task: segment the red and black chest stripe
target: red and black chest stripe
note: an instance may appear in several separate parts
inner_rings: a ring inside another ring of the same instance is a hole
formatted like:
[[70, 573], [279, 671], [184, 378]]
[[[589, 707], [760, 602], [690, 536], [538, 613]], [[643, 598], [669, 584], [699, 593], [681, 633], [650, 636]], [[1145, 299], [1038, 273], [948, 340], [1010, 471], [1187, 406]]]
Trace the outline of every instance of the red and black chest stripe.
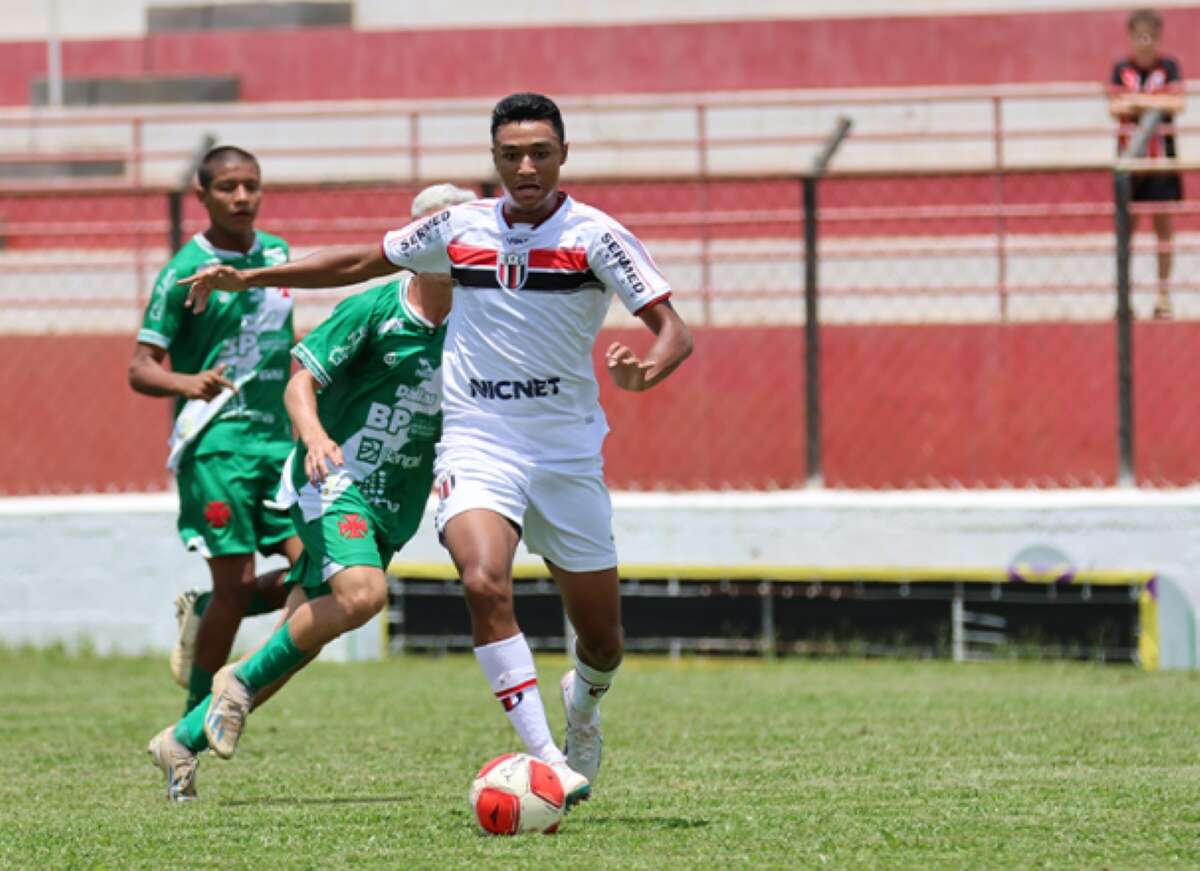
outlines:
[[588, 264], [586, 250], [569, 248], [505, 251], [455, 242], [448, 246], [447, 251], [451, 264], [450, 272], [455, 281], [463, 288], [500, 289], [556, 293], [571, 293], [588, 289], [603, 290], [603, 285]]

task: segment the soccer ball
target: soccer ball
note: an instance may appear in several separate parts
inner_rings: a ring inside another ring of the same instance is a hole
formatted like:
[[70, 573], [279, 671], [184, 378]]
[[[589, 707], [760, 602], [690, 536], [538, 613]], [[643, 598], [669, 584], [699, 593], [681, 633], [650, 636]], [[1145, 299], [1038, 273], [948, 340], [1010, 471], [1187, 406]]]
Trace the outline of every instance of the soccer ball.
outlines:
[[556, 831], [563, 815], [565, 803], [564, 791], [558, 776], [549, 765], [525, 753], [508, 753], [492, 759], [479, 770], [470, 788], [469, 800], [475, 820], [484, 833], [496, 835], [510, 835], [535, 832], [550, 834]]

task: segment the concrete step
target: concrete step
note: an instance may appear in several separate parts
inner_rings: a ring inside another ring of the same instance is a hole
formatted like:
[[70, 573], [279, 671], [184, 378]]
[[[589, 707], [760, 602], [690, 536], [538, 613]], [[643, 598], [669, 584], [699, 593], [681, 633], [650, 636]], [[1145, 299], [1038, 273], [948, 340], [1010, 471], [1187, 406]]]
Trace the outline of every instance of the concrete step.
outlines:
[[229, 29], [296, 29], [310, 27], [347, 27], [353, 24], [353, 4], [349, 2], [290, 2], [244, 3], [200, 4], [188, 6], [150, 6], [147, 10], [147, 30], [149, 34], [172, 32]]
[[[240, 81], [235, 75], [208, 75], [68, 78], [63, 81], [63, 106], [120, 106], [158, 104], [226, 103], [238, 101], [240, 95]], [[44, 77], [35, 79], [31, 84], [30, 103], [35, 106], [48, 105], [48, 82]]]

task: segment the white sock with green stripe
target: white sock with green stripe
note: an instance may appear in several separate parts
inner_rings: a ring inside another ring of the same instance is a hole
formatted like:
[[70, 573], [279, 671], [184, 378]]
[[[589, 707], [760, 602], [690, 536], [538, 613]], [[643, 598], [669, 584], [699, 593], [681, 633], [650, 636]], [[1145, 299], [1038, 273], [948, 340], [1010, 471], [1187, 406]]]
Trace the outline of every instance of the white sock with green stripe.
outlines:
[[477, 647], [474, 651], [494, 694], [504, 707], [510, 722], [524, 743], [530, 754], [548, 763], [563, 761], [565, 757], [554, 742], [539, 691], [532, 653], [523, 634], [518, 634], [510, 638]]

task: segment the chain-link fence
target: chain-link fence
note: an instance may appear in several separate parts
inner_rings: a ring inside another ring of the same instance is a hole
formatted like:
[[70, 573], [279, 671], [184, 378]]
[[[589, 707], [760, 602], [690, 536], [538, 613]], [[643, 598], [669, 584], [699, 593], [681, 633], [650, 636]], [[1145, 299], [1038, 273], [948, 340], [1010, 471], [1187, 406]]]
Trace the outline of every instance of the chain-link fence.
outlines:
[[[761, 489], [802, 486], [813, 471], [833, 487], [1089, 486], [1114, 484], [1118, 475], [1113, 177], [1109, 170], [1035, 171], [833, 175], [819, 184], [821, 377], [819, 387], [822, 468], [806, 469], [802, 194], [798, 177], [686, 178], [662, 181], [564, 178], [565, 190], [623, 220], [645, 242], [676, 289], [675, 303], [696, 334], [696, 354], [670, 381], [648, 394], [623, 394], [599, 379], [612, 430], [605, 453], [611, 484], [623, 489]], [[0, 191], [0, 360], [5, 368], [0, 420], [7, 449], [0, 460], [0, 493], [164, 488], [168, 403], [134, 395], [124, 376], [146, 294], [169, 252], [166, 190], [127, 188]], [[1188, 440], [1200, 414], [1189, 375], [1200, 313], [1200, 206], [1189, 198], [1170, 206], [1134, 204], [1140, 221], [1133, 249], [1135, 472], [1143, 485], [1180, 485], [1200, 479], [1200, 464]], [[419, 183], [271, 184], [270, 164], [263, 165], [268, 186], [258, 225], [289, 240], [297, 257], [321, 245], [369, 241], [404, 223]], [[1173, 251], [1172, 320], [1154, 320], [1157, 251]], [[597, 348], [618, 337], [645, 349], [650, 333], [616, 306]], [[317, 323], [343, 293], [303, 292], [296, 307], [301, 332]], [[1148, 214], [1167, 210], [1174, 216], [1172, 242], [1155, 243]], [[199, 205], [186, 200], [184, 238], [204, 227]], [[1185, 173], [1185, 194], [1200, 192], [1200, 176]], [[484, 182], [458, 177], [457, 182], [481, 190]]]

